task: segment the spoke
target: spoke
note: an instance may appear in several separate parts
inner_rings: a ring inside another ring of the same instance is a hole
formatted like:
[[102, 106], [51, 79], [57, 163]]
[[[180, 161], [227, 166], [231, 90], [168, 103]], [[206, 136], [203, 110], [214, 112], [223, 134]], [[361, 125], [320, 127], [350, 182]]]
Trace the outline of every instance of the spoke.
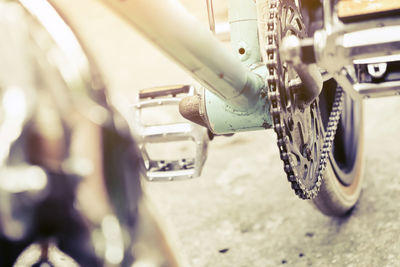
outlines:
[[295, 15], [295, 13], [293, 9], [291, 8], [288, 9], [292, 12], [291, 13], [289, 19], [289, 21], [285, 22], [288, 24], [286, 25], [291, 25], [292, 22]]
[[288, 8], [287, 6], [283, 6], [283, 10], [284, 10], [282, 14], [281, 20], [283, 25], [287, 23], [286, 22], [288, 12]]

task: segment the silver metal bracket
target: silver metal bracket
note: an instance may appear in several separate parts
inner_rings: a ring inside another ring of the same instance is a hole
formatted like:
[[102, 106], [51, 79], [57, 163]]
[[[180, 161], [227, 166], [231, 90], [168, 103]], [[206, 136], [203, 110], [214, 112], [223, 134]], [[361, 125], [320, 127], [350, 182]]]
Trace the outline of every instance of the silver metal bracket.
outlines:
[[194, 95], [195, 90], [192, 86], [186, 85], [175, 85], [141, 90], [137, 97], [137, 101], [133, 106], [134, 113], [133, 130], [145, 163], [146, 172], [145, 177], [151, 181], [167, 181], [188, 179], [200, 176], [205, 161], [207, 156], [207, 149], [209, 140], [207, 129], [194, 123], [183, 119], [179, 114], [178, 109], [179, 103], [185, 96]]
[[369, 98], [396, 95], [400, 94], [400, 39], [399, 35], [400, 29], [400, 18], [398, 15], [399, 9], [389, 10], [383, 13], [376, 12], [366, 15], [362, 15], [354, 17], [339, 17], [338, 11], [340, 7], [333, 5], [331, 0], [324, 0], [323, 4], [324, 8], [324, 28], [315, 32], [313, 38], [313, 56], [318, 66], [324, 69], [331, 74], [342, 88], [354, 98]]

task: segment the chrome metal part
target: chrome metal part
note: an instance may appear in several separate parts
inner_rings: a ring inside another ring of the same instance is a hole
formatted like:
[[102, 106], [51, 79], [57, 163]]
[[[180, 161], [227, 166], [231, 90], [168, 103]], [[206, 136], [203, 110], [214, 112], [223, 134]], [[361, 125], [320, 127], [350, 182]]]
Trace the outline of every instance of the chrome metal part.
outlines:
[[400, 95], [400, 81], [392, 81], [390, 82], [386, 82], [378, 84], [372, 83], [357, 83], [353, 85], [355, 90], [361, 95], [365, 98], [375, 97], [379, 97], [395, 95]]
[[[188, 179], [200, 176], [202, 168], [207, 156], [207, 148], [209, 139], [206, 128], [189, 121], [167, 122], [164, 121], [157, 123], [146, 121], [149, 118], [145, 118], [144, 113], [150, 110], [152, 117], [155, 117], [163, 111], [157, 108], [168, 106], [174, 108], [177, 114], [180, 101], [184, 98], [195, 94], [195, 90], [192, 86], [184, 85], [175, 85], [173, 86], [161, 87], [142, 90], [139, 94], [136, 103], [132, 106], [133, 110], [133, 119], [131, 125], [132, 130], [137, 139], [138, 144], [144, 160], [146, 171], [145, 175], [148, 180], [153, 181], [167, 181]], [[157, 144], [163, 144], [163, 150], [168, 143], [175, 144], [184, 141], [189, 141], [193, 149], [186, 147], [182, 150], [194, 152], [189, 156], [179, 156], [173, 155], [172, 158], [161, 158], [152, 152], [150, 146]]]
[[385, 62], [382, 63], [368, 64], [367, 69], [368, 67], [368, 73], [374, 78], [382, 78], [384, 75], [387, 69], [387, 63]]
[[385, 75], [383, 65], [377, 69], [369, 67], [376, 79], [383, 79], [378, 82], [370, 82], [366, 83], [357, 79], [356, 75], [354, 75], [354, 65], [363, 63], [374, 64], [378, 64], [385, 63], [393, 57], [400, 55], [400, 17], [392, 12], [372, 19], [371, 18], [349, 22], [344, 22], [338, 17], [337, 8], [333, 2], [328, 0], [323, 0], [324, 24], [324, 28], [315, 32], [314, 37], [314, 51], [317, 64], [333, 75], [343, 89], [355, 99], [362, 97], [375, 97], [393, 95], [398, 94], [398, 87], [396, 81], [386, 81], [382, 78]]
[[[342, 32], [338, 32], [334, 35], [327, 34], [322, 32], [318, 32], [317, 39], [319, 42], [321, 37], [327, 39], [324, 42], [326, 46], [325, 50], [331, 50], [328, 55], [321, 54], [319, 50], [324, 48], [319, 46], [318, 45], [317, 59], [324, 63], [321, 56], [327, 56], [333, 59], [339, 60], [338, 63], [342, 63], [342, 65], [351, 64], [356, 60], [360, 60], [365, 59], [386, 56], [391, 56], [400, 52], [400, 38], [398, 34], [400, 30], [400, 26], [385, 26], [384, 25], [371, 29], [359, 30], [348, 32], [344, 30]], [[330, 67], [326, 66], [328, 70], [340, 69], [340, 65], [336, 63], [337, 64], [330, 64]], [[374, 39], [370, 37], [374, 35]], [[337, 54], [331, 54], [335, 52]]]

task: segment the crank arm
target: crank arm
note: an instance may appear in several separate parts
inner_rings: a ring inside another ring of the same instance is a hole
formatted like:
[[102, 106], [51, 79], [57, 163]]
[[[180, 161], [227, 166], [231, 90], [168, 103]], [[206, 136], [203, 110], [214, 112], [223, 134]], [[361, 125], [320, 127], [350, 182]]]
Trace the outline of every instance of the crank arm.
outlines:
[[[141, 153], [145, 163], [146, 172], [145, 177], [151, 181], [167, 181], [188, 179], [200, 176], [205, 161], [207, 156], [207, 149], [209, 140], [206, 128], [182, 119], [178, 112], [179, 103], [184, 97], [194, 95], [194, 87], [187, 85], [175, 85], [141, 90], [138, 95], [137, 101], [133, 106], [134, 113], [133, 130], [136, 136]], [[160, 116], [172, 115], [168, 118], [168, 123]], [[159, 118], [159, 122], [150, 122], [155, 118]], [[191, 151], [190, 156], [185, 153], [179, 153], [183, 151], [186, 152]], [[164, 110], [165, 106], [169, 108]]]

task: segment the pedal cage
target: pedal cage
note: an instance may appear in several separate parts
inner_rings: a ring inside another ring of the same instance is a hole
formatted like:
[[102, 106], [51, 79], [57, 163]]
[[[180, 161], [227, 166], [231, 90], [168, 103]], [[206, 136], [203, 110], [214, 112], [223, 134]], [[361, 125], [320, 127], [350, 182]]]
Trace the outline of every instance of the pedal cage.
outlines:
[[[192, 86], [186, 85], [175, 85], [173, 86], [159, 87], [141, 90], [138, 95], [137, 101], [133, 106], [134, 113], [133, 130], [141, 153], [144, 160], [146, 170], [145, 177], [151, 181], [167, 181], [191, 179], [200, 176], [204, 164], [207, 157], [207, 150], [209, 139], [206, 128], [186, 120], [182, 120], [182, 122], [146, 124], [143, 120], [143, 112], [150, 108], [154, 108], [166, 106], [176, 106], [176, 111], [178, 115], [178, 106], [181, 99], [186, 96], [192, 95], [196, 92]], [[195, 149], [190, 149], [190, 151], [195, 151], [193, 156], [180, 156], [173, 159], [151, 159], [148, 147], [152, 144], [164, 144], [181, 141], [190, 141]], [[155, 113], [150, 116], [157, 116]]]

